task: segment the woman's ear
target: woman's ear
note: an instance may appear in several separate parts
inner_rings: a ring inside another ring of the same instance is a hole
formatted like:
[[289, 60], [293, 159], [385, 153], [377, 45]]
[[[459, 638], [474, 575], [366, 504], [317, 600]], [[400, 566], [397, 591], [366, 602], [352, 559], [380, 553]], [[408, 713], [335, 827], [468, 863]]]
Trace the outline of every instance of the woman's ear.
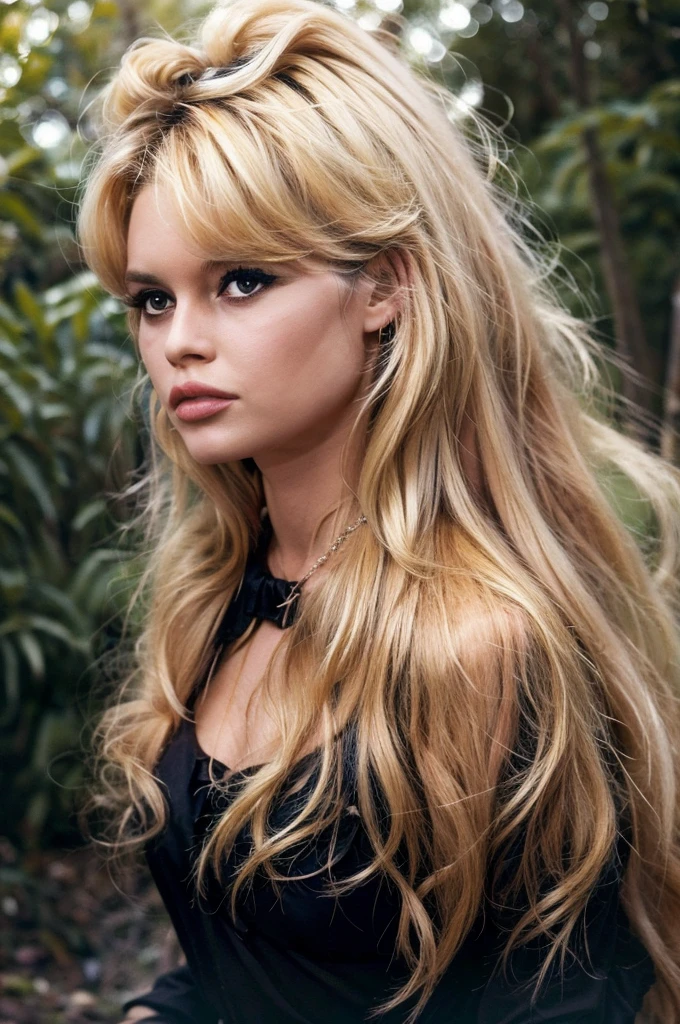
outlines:
[[404, 302], [404, 294], [410, 283], [410, 258], [404, 250], [393, 248], [377, 255], [368, 265], [368, 271], [374, 281], [374, 285], [366, 306], [364, 320], [364, 333], [373, 333], [378, 331], [396, 317]]

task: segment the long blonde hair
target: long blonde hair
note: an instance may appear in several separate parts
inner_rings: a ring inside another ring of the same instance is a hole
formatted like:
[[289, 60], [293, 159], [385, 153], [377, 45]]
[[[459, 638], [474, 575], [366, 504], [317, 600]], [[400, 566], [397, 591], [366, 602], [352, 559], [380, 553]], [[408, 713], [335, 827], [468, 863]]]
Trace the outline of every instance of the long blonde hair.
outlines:
[[[391, 47], [338, 12], [310, 0], [233, 0], [210, 13], [195, 44], [143, 38], [130, 48], [102, 97], [100, 145], [89, 171], [80, 209], [79, 234], [85, 258], [111, 294], [125, 295], [126, 233], [133, 198], [149, 182], [169, 189], [191, 240], [208, 259], [273, 261], [316, 259], [351, 280], [375, 257], [395, 249], [407, 254], [413, 277], [362, 409], [372, 414], [353, 510], [368, 519], [333, 562], [322, 585], [304, 595], [285, 655], [286, 701], [270, 704], [282, 738], [275, 758], [254, 773], [212, 832], [198, 864], [198, 882], [219, 868], [239, 831], [250, 822], [254, 847], [232, 887], [231, 900], [257, 869], [276, 875], [275, 858], [337, 816], [344, 723], [354, 724], [360, 810], [376, 856], [362, 876], [387, 871], [403, 897], [398, 944], [413, 973], [386, 1008], [419, 994], [417, 1014], [463, 941], [484, 899], [486, 872], [524, 831], [526, 838], [513, 885], [528, 894], [529, 908], [509, 937], [506, 951], [540, 933], [550, 938], [550, 958], [563, 957], [576, 923], [615, 846], [623, 807], [630, 824], [631, 848], [622, 889], [625, 910], [656, 964], [657, 980], [647, 1004], [660, 1020], [680, 1019], [680, 871], [678, 772], [680, 761], [678, 593], [680, 472], [609, 422], [599, 345], [555, 300], [541, 260], [518, 231], [515, 207], [481, 168], [445, 88], [416, 73]], [[152, 551], [140, 590], [144, 612], [131, 673], [99, 727], [99, 803], [112, 809], [114, 846], [136, 846], [162, 829], [167, 812], [153, 769], [202, 675], [218, 621], [241, 577], [263, 500], [261, 476], [240, 461], [207, 467], [194, 463], [152, 392], [147, 508]], [[284, 835], [268, 831], [269, 810], [310, 738], [323, 734], [319, 775], [307, 802]], [[610, 476], [628, 478], [655, 515], [652, 535], [643, 539], [622, 523], [609, 488]], [[512, 760], [521, 728], [532, 738], [532, 756], [522, 765]], [[368, 780], [375, 779], [390, 811], [385, 827]], [[402, 843], [408, 852], [406, 869], [394, 860]], [[434, 899], [439, 925], [425, 909]]]

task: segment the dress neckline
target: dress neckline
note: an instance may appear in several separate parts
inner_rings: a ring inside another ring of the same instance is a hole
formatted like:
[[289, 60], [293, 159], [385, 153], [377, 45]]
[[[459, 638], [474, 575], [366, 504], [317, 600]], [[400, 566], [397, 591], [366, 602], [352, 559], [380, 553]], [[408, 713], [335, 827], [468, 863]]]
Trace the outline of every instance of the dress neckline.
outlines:
[[[224, 616], [216, 637], [215, 646], [235, 638], [242, 633], [252, 618], [269, 619], [281, 628], [288, 628], [295, 620], [298, 608], [299, 591], [288, 610], [279, 607], [290, 595], [291, 590], [299, 582], [274, 576], [269, 569], [266, 562], [267, 547], [274, 531], [265, 506], [261, 513], [261, 528], [258, 536], [248, 555], [241, 583]], [[205, 752], [199, 743], [194, 723], [183, 719], [182, 726], [188, 729], [190, 741], [196, 761], [201, 764], [201, 775], [210, 775], [210, 763], [218, 773], [224, 774], [228, 772], [232, 778], [251, 774], [265, 766], [267, 762], [247, 766], [242, 769], [231, 769], [218, 759]], [[296, 762], [296, 766], [305, 763], [319, 750], [314, 750]]]
[[210, 763], [217, 773], [223, 775], [229, 773], [232, 778], [252, 773], [264, 767], [264, 763], [255, 765], [249, 765], [242, 769], [231, 769], [218, 759], [207, 753], [200, 744], [197, 737], [195, 723], [184, 718], [179, 726], [187, 731], [196, 762], [200, 763], [206, 770], [200, 773], [210, 775]]
[[[213, 757], [204, 750], [198, 740], [194, 723], [186, 719], [181, 719], [180, 728], [186, 730], [191, 746], [195, 760], [199, 765], [198, 781], [210, 781], [210, 765], [218, 775], [225, 775], [229, 773], [230, 779], [248, 776], [267, 766], [268, 762], [248, 765], [241, 769], [231, 769], [217, 758]], [[293, 772], [299, 770], [310, 761], [316, 759], [320, 755], [322, 748], [318, 746], [295, 761], [292, 767]]]

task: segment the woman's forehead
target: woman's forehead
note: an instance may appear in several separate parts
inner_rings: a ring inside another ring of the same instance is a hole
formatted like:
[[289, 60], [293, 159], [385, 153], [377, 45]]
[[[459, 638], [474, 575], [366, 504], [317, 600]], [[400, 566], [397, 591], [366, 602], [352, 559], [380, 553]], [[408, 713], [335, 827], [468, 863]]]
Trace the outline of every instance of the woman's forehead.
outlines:
[[[131, 168], [128, 222], [136, 205], [145, 206], [145, 221], [170, 217], [189, 250], [202, 260], [256, 264], [291, 263], [314, 272], [333, 268], [350, 275], [364, 267], [377, 252], [365, 225], [378, 213], [373, 203], [366, 209], [368, 198], [354, 180], [350, 155], [310, 105], [279, 82], [275, 93], [262, 101], [240, 96], [238, 104], [207, 102], [188, 105], [180, 122], [162, 126], [152, 146], [144, 154], [142, 174]], [[280, 90], [287, 92], [288, 105], [281, 102]], [[290, 109], [291, 96], [298, 109]]]
[[130, 281], [139, 280], [142, 274], [148, 283], [153, 283], [147, 264], [163, 264], [165, 255], [186, 255], [191, 262], [200, 261], [200, 273], [207, 274], [216, 269], [255, 260], [259, 263], [282, 267], [293, 264], [298, 271], [306, 273], [323, 273], [332, 268], [328, 260], [312, 253], [281, 259], [271, 246], [253, 246], [251, 239], [241, 239], [236, 235], [220, 234], [196, 237], [196, 231], [191, 231], [190, 213], [177, 202], [177, 195], [162, 182], [150, 181], [137, 192], [132, 203], [128, 228], [127, 265], [126, 280]]

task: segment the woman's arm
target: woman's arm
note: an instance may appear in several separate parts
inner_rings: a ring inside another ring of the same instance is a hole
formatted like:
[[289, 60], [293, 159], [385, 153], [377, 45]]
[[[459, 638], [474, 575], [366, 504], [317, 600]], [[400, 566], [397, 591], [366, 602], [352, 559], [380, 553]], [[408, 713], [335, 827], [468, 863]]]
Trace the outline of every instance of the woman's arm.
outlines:
[[126, 1015], [124, 1023], [146, 1019], [155, 1021], [159, 1024], [218, 1024], [218, 1015], [203, 997], [188, 965], [183, 965], [158, 977], [151, 991], [127, 1001], [122, 1008]]

